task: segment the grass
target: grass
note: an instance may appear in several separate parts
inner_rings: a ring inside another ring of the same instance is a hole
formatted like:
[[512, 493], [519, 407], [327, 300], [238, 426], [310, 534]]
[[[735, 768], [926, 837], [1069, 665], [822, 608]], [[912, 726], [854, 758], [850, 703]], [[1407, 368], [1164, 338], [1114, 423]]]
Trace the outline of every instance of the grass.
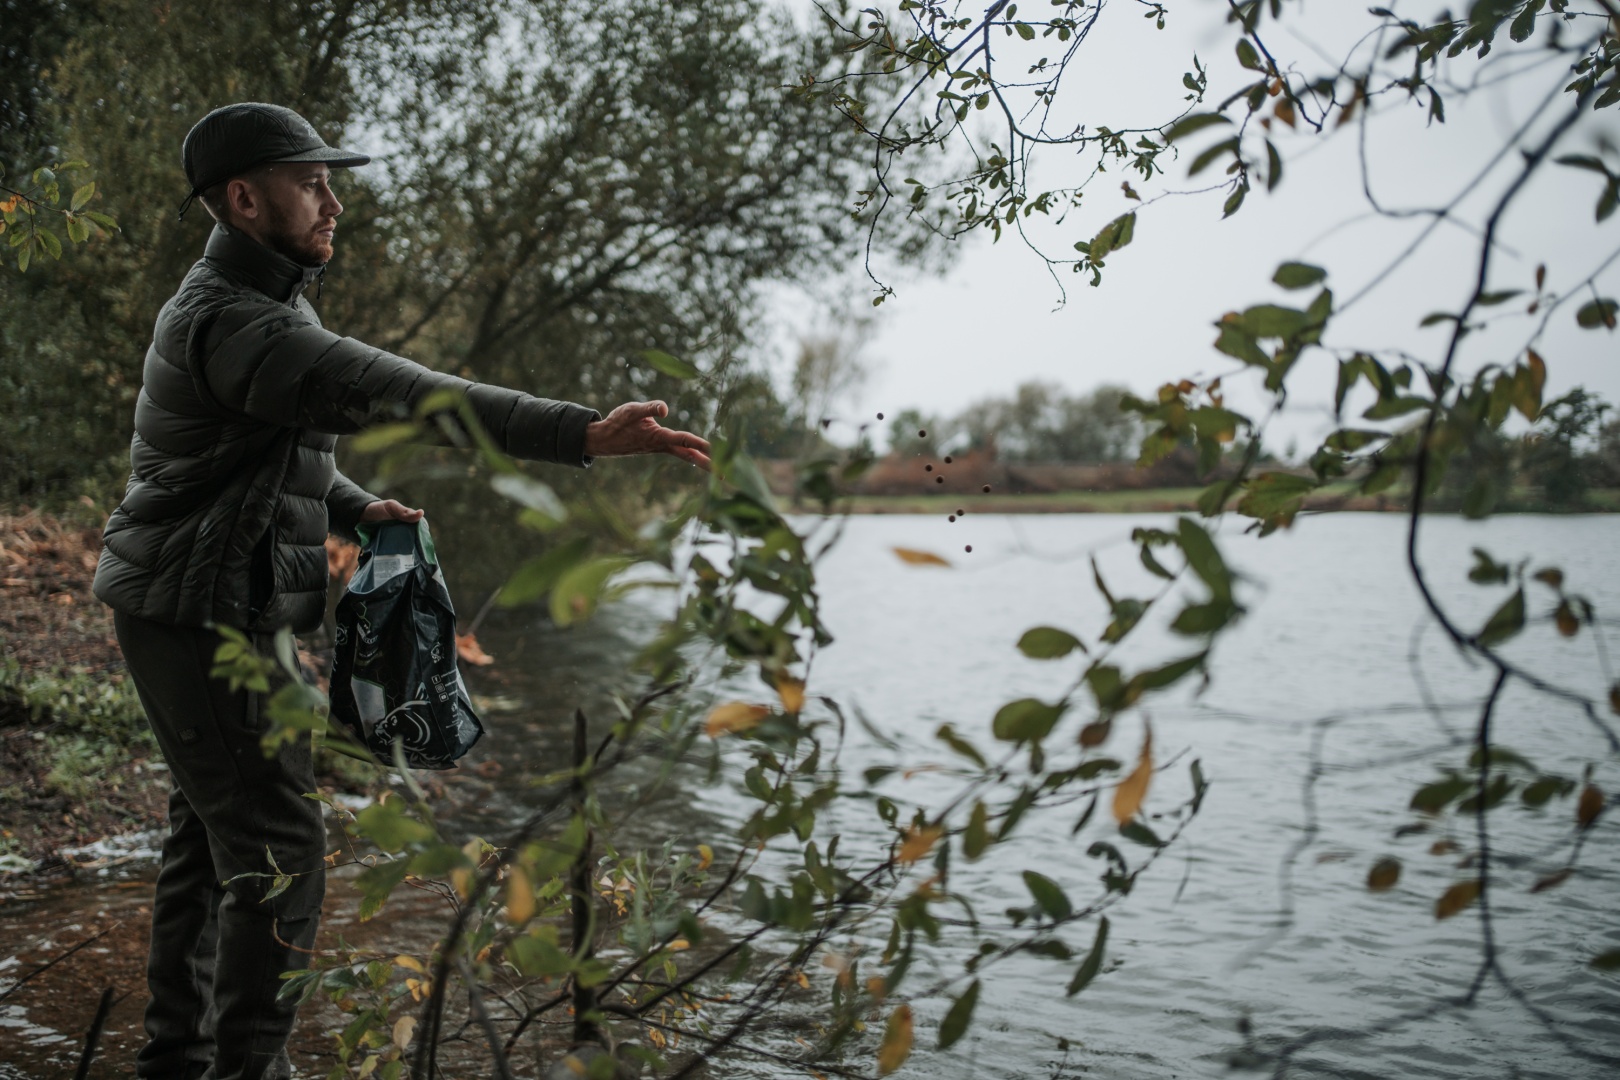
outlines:
[[[960, 507], [971, 513], [1100, 513], [1137, 514], [1190, 512], [1196, 509], [1196, 500], [1204, 489], [1197, 486], [1133, 490], [995, 494], [854, 495], [841, 505], [856, 514], [950, 514]], [[1588, 492], [1585, 504], [1579, 508], [1547, 506], [1531, 488], [1510, 492], [1497, 513], [1620, 512], [1620, 489], [1594, 489]], [[1338, 481], [1321, 487], [1306, 505], [1311, 508], [1317, 500], [1357, 499], [1356, 509], [1371, 509], [1371, 497], [1358, 496], [1355, 481]], [[1384, 506], [1391, 511], [1405, 511], [1410, 492], [1398, 486], [1385, 493]], [[1444, 514], [1456, 511], [1443, 504], [1429, 511]], [[809, 504], [795, 509], [810, 510]]]
[[1172, 512], [1192, 509], [1202, 488], [1188, 487], [1123, 491], [1091, 492], [1084, 491], [1012, 494], [901, 495], [897, 496], [859, 495], [851, 497], [848, 507], [854, 513], [950, 514], [959, 506], [971, 513], [1139, 513]]

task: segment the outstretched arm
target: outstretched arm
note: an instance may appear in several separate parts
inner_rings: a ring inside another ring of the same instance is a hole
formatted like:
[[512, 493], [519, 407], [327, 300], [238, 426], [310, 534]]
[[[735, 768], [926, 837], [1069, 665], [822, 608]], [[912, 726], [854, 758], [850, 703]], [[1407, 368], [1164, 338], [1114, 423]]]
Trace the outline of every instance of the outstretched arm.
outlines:
[[668, 406], [662, 401], [625, 403], [612, 410], [606, 417], [588, 424], [585, 429], [584, 452], [587, 457], [611, 457], [663, 453], [677, 457], [707, 471], [710, 467], [710, 444], [698, 435], [662, 427], [657, 421], [668, 415]]

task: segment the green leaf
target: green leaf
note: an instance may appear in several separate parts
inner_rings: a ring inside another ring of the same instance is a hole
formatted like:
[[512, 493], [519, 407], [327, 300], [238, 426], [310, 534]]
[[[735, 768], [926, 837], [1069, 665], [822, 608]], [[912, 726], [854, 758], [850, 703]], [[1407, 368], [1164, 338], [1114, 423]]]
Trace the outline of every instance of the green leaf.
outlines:
[[1014, 27], [1019, 37], [1026, 41], [1034, 40], [1035, 35], [1035, 31], [1033, 27], [1026, 23], [1022, 22], [1016, 22]]
[[979, 996], [980, 988], [980, 979], [975, 979], [966, 991], [952, 1003], [941, 1023], [939, 1035], [939, 1045], [942, 1050], [948, 1048], [958, 1041], [968, 1028]]
[[1034, 659], [1054, 659], [1063, 657], [1076, 649], [1085, 650], [1083, 644], [1073, 635], [1058, 628], [1042, 626], [1030, 629], [1023, 634], [1017, 644], [1017, 648], [1027, 657]]
[[1184, 517], [1178, 520], [1178, 539], [1189, 565], [1210, 590], [1215, 598], [1229, 601], [1231, 597], [1231, 579], [1230, 572], [1208, 532], [1193, 519]]
[[1510, 36], [1514, 42], [1524, 42], [1533, 34], [1537, 14], [1543, 6], [1543, 0], [1531, 0], [1513, 21], [1510, 28]]
[[497, 597], [497, 603], [505, 608], [532, 602], [551, 590], [563, 574], [583, 559], [591, 548], [591, 537], [584, 536], [568, 541], [527, 562], [510, 576]]
[[1170, 663], [1161, 667], [1143, 672], [1137, 676], [1145, 689], [1160, 689], [1172, 685], [1190, 673], [1200, 668], [1206, 662], [1207, 650]]
[[1591, 959], [1589, 966], [1593, 969], [1600, 971], [1615, 971], [1620, 970], [1620, 949], [1611, 949]]
[[1309, 264], [1294, 262], [1285, 262], [1278, 267], [1273, 278], [1274, 283], [1285, 289], [1292, 290], [1307, 288], [1324, 280], [1327, 275], [1326, 269]]
[[1616, 313], [1620, 306], [1614, 299], [1601, 298], [1587, 303], [1576, 312], [1576, 320], [1579, 326], [1586, 329], [1594, 329], [1604, 326], [1613, 331], [1616, 324]]
[[1240, 326], [1258, 338], [1291, 338], [1307, 328], [1312, 322], [1304, 311], [1270, 304], [1255, 306], [1245, 310], [1240, 317]]
[[1258, 347], [1256, 335], [1233, 323], [1223, 322], [1218, 325], [1220, 332], [1215, 344], [1217, 350], [1251, 365], [1269, 369], [1271, 358]]
[[559, 626], [566, 626], [589, 617], [596, 609], [609, 578], [629, 567], [634, 560], [621, 556], [601, 556], [574, 565], [560, 575], [551, 591], [549, 610], [554, 623]]
[[963, 855], [970, 860], [977, 860], [991, 843], [988, 828], [988, 813], [983, 801], [976, 802], [963, 835]]
[[1164, 846], [1164, 842], [1146, 825], [1134, 819], [1120, 825], [1119, 830], [1122, 836], [1136, 843], [1153, 848], [1159, 848]]
[[1101, 229], [1089, 244], [1087, 251], [1088, 257], [1094, 262], [1101, 261], [1113, 251], [1122, 248], [1130, 243], [1133, 237], [1136, 218], [1135, 212], [1130, 212], [1115, 219]]
[[1109, 929], [1109, 919], [1105, 916], [1100, 916], [1098, 928], [1092, 948], [1068, 985], [1065, 995], [1072, 997], [1086, 987], [1100, 971]]
[[391, 799], [384, 803], [377, 803], [364, 809], [357, 815], [354, 825], [356, 832], [377, 844], [382, 850], [392, 853], [433, 838], [434, 833], [431, 827], [403, 813], [397, 800]]
[[1189, 636], [1211, 633], [1224, 627], [1237, 612], [1236, 606], [1225, 600], [1218, 600], [1204, 604], [1190, 604], [1181, 611], [1171, 625], [1172, 631]]
[[1507, 565], [1497, 563], [1485, 550], [1476, 547], [1471, 550], [1476, 562], [1468, 573], [1468, 579], [1477, 584], [1505, 584], [1510, 580], [1511, 570]]
[[74, 191], [70, 204], [70, 211], [75, 212], [79, 211], [95, 194], [96, 185], [93, 181], [80, 187]]
[[1543, 776], [1526, 786], [1521, 793], [1521, 800], [1526, 806], [1539, 807], [1544, 805], [1555, 796], [1566, 796], [1575, 789], [1574, 781], [1554, 776]]
[[355, 435], [349, 441], [350, 448], [361, 453], [372, 453], [384, 450], [412, 439], [422, 431], [420, 425], [412, 422], [399, 422], [385, 424], [370, 428]]
[[1207, 148], [1195, 157], [1189, 168], [1189, 176], [1196, 175], [1224, 154], [1236, 152], [1239, 145], [1238, 138], [1232, 138], [1221, 142]]
[[1244, 200], [1249, 189], [1248, 185], [1244, 183], [1239, 185], [1227, 199], [1223, 207], [1223, 218], [1228, 217], [1237, 212]]
[[63, 248], [60, 240], [52, 229], [42, 227], [38, 228], [38, 238], [45, 252], [49, 254], [52, 258], [57, 260], [61, 258]]
[[1230, 119], [1220, 113], [1193, 113], [1173, 123], [1163, 130], [1163, 137], [1167, 145], [1196, 132], [1217, 124], [1231, 124]]
[[995, 715], [992, 726], [993, 735], [999, 740], [1018, 743], [1043, 739], [1047, 736], [1066, 710], [1066, 703], [1051, 705], [1034, 698], [1024, 698], [1005, 704]]
[[1423, 812], [1434, 813], [1438, 812], [1451, 802], [1463, 796], [1477, 786], [1471, 777], [1454, 774], [1441, 780], [1430, 783], [1418, 789], [1411, 798], [1409, 805], [1411, 809]]
[[535, 510], [558, 523], [567, 519], [567, 509], [550, 486], [538, 480], [519, 473], [504, 473], [493, 478], [489, 484], [496, 492], [530, 509]]
[[1263, 71], [1263, 65], [1260, 55], [1247, 38], [1241, 38], [1236, 45], [1236, 56], [1241, 66], [1250, 70]]
[[1515, 635], [1523, 628], [1525, 621], [1525, 599], [1522, 587], [1517, 589], [1493, 614], [1475, 638], [1478, 644], [1484, 647], [1491, 647], [1506, 641]]
[[698, 377], [702, 373], [692, 364], [660, 350], [645, 350], [641, 354], [646, 363], [658, 372], [683, 381]]
[[[23, 244], [19, 249], [17, 263], [19, 271], [26, 271], [31, 262], [32, 252], [32, 244]], [[18, 233], [19, 237], [24, 234]]]
[[1246, 492], [1237, 505], [1237, 512], [1245, 516], [1257, 518], [1272, 526], [1290, 524], [1301, 507], [1305, 496], [1316, 489], [1318, 485], [1313, 477], [1278, 472], [1267, 472], [1246, 482]]
[[1025, 870], [1022, 876], [1025, 883], [1036, 903], [1045, 914], [1055, 921], [1067, 918], [1073, 914], [1072, 904], [1060, 886], [1053, 880], [1037, 872]]

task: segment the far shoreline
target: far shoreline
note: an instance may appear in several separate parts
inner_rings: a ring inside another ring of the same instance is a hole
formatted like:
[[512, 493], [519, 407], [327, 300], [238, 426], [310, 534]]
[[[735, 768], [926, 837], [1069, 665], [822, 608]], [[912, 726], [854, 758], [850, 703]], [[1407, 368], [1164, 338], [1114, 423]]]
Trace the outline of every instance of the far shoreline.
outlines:
[[[950, 515], [960, 510], [970, 514], [1077, 514], [1100, 513], [1123, 514], [1196, 513], [1201, 487], [1102, 491], [892, 495], [860, 494], [845, 496], [833, 504], [829, 512], [862, 515]], [[1346, 493], [1326, 493], [1306, 500], [1303, 509], [1306, 513], [1345, 512], [1407, 513], [1411, 504], [1403, 493], [1368, 496]], [[1620, 512], [1620, 490], [1603, 489], [1590, 492], [1587, 504], [1579, 507], [1553, 507], [1531, 499], [1511, 500], [1494, 514], [1606, 514]], [[821, 507], [808, 500], [794, 501], [786, 493], [775, 493], [797, 513], [822, 513]], [[1459, 512], [1452, 507], [1426, 508], [1425, 513], [1447, 515]]]

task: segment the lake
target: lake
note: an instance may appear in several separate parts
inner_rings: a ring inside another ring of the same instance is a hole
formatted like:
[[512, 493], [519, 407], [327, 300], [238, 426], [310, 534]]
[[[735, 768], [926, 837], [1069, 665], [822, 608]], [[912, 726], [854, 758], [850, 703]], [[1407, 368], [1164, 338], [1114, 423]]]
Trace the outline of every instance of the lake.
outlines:
[[[972, 1031], [948, 1053], [932, 1049], [946, 997], [916, 999], [918, 1047], [901, 1076], [1178, 1078], [1229, 1075], [1235, 1055], [1306, 1037], [1288, 1077], [1578, 1077], [1611, 1075], [1620, 1045], [1620, 976], [1589, 970], [1589, 957], [1620, 945], [1615, 814], [1601, 817], [1569, 881], [1534, 896], [1528, 886], [1565, 863], [1573, 830], [1573, 798], [1528, 811], [1512, 800], [1493, 815], [1494, 921], [1502, 968], [1538, 1016], [1493, 983], [1470, 1010], [1432, 1008], [1467, 989], [1481, 956], [1477, 910], [1436, 922], [1434, 898], [1470, 872], [1457, 865], [1473, 843], [1467, 823], [1398, 837], [1413, 789], [1464, 761], [1490, 672], [1458, 656], [1428, 618], [1404, 569], [1404, 521], [1397, 515], [1343, 514], [1302, 519], [1290, 533], [1220, 537], [1249, 613], [1216, 647], [1208, 687], [1186, 686], [1148, 704], [1157, 762], [1176, 762], [1155, 777], [1146, 810], [1167, 810], [1185, 797], [1194, 758], [1212, 784], [1200, 815], [1111, 915], [1107, 967], [1079, 996], [1063, 996], [1073, 965], [1019, 956], [988, 973]], [[815, 658], [809, 689], [857, 707], [919, 767], [950, 760], [932, 734], [945, 721], [987, 746], [990, 717], [1011, 698], [1061, 695], [1075, 680], [1077, 663], [1026, 660], [1014, 647], [1025, 628], [1049, 623], [1094, 641], [1108, 619], [1091, 579], [1093, 557], [1116, 595], [1149, 596], [1154, 587], [1128, 539], [1133, 526], [1169, 524], [1167, 517], [969, 515], [954, 524], [935, 516], [854, 517], [820, 568], [824, 618], [838, 640]], [[605, 716], [597, 688], [620, 677], [626, 648], [649, 632], [668, 593], [651, 593], [609, 609], [582, 632], [508, 616], [479, 634], [497, 666], [476, 676], [492, 730], [473, 760], [500, 762], [500, 776], [450, 784], [457, 828], [498, 836], [533, 796], [523, 778], [556, 769], [569, 744], [563, 721], [578, 700]], [[1474, 630], [1508, 593], [1466, 580], [1476, 545], [1503, 561], [1563, 567], [1567, 588], [1590, 598], [1612, 639], [1620, 606], [1620, 516], [1517, 517], [1475, 523], [1440, 517], [1426, 523], [1422, 551], [1438, 596]], [[1032, 819], [977, 864], [954, 863], [953, 882], [987, 916], [1030, 901], [1018, 871], [1039, 868], [1082, 904], [1100, 894], [1101, 863], [1085, 855], [1093, 839], [1119, 837], [1103, 813], [1077, 837], [1071, 819]], [[1620, 760], [1578, 708], [1513, 684], [1497, 707], [1497, 739], [1546, 771], [1578, 777], [1589, 762], [1605, 792], [1620, 789]], [[1530, 625], [1506, 654], [1552, 681], [1601, 701], [1608, 693], [1599, 632], [1559, 638], [1550, 622], [1553, 592], [1530, 583]], [[639, 838], [720, 843], [748, 811], [737, 790], [685, 782], [660, 794]], [[129, 882], [113, 880], [0, 914], [0, 939], [43, 932], [62, 911], [94, 909], [96, 889], [127, 898]], [[1149, 615], [1119, 658], [1132, 671], [1196, 650]], [[926, 771], [886, 778], [879, 789], [900, 803], [934, 804], [956, 789], [947, 775]], [[844, 848], [875, 850], [888, 841], [868, 811], [825, 814], [817, 831], [844, 833]], [[853, 726], [844, 750], [847, 783], [887, 750]], [[1116, 723], [1108, 751], [1128, 762], [1142, 742], [1142, 710]], [[1400, 857], [1405, 869], [1395, 889], [1368, 892], [1367, 869], [1382, 856]], [[803, 1075], [740, 1060], [715, 1072], [726, 1077]], [[938, 552], [950, 568], [903, 565], [894, 546]], [[944, 958], [968, 956], [978, 944], [968, 930], [952, 930]], [[914, 969], [905, 988], [915, 993], [949, 970]], [[834, 944], [842, 951], [882, 948], [861, 934]], [[1091, 944], [1089, 922], [1068, 937], [1078, 955]], [[1147, 850], [1119, 842], [1134, 864]], [[46, 1075], [14, 1066], [0, 1076]], [[0, 1024], [42, 1022], [11, 1013]]]

